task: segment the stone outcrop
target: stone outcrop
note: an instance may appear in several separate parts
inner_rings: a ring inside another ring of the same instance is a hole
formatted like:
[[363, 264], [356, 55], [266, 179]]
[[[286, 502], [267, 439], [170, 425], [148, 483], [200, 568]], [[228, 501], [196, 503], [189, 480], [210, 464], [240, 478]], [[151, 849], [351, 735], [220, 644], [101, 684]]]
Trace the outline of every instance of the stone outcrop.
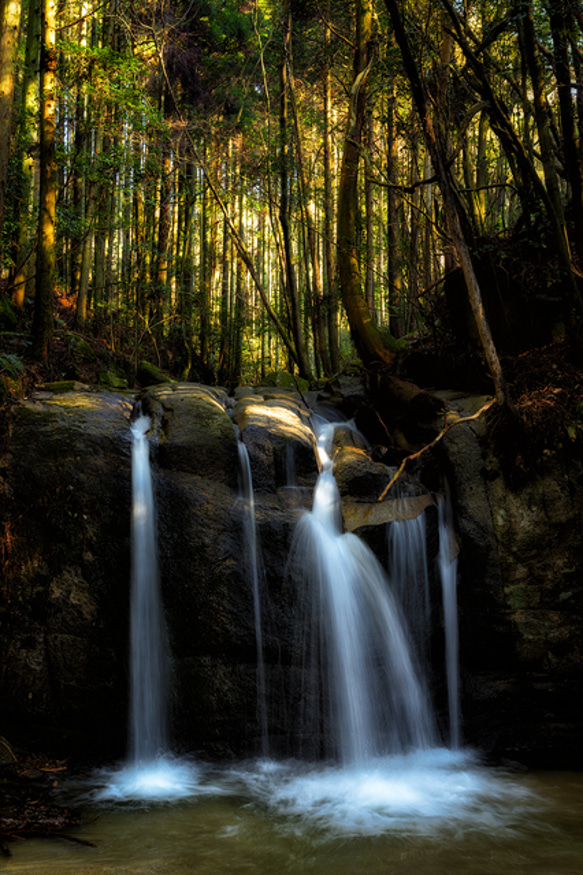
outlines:
[[79, 390], [70, 392], [41, 393], [13, 408], [0, 469], [2, 500], [2, 580], [0, 584], [0, 719], [10, 724], [4, 729], [34, 742], [43, 750], [74, 729], [78, 738], [93, 739], [99, 732], [104, 748], [115, 748], [119, 736], [120, 706], [126, 697], [130, 495], [130, 443], [129, 416], [132, 402], [119, 395]]
[[[310, 503], [318, 471], [308, 406], [328, 399], [275, 387], [241, 388], [231, 397], [224, 391], [191, 384], [163, 384], [141, 392], [141, 405], [153, 420], [150, 442], [156, 492], [161, 584], [172, 655], [172, 719], [177, 747], [220, 757], [257, 751], [256, 652], [253, 603], [249, 579], [239, 484], [238, 441], [246, 446], [252, 474], [262, 566], [260, 571], [267, 680], [277, 701], [271, 702], [274, 745], [284, 752], [290, 716], [282, 695], [293, 671], [295, 597], [284, 570], [296, 521]], [[90, 758], [124, 754], [127, 732], [131, 474], [130, 416], [135, 397], [76, 388], [42, 392], [14, 407], [7, 423], [0, 463], [1, 518], [0, 647], [0, 735]], [[501, 757], [551, 764], [573, 764], [580, 736], [583, 501], [581, 460], [556, 453], [545, 456], [519, 489], [510, 488], [491, 450], [485, 420], [453, 427], [430, 455], [423, 456], [423, 480], [438, 490], [444, 470], [451, 488], [460, 543], [458, 587], [465, 739]], [[385, 523], [427, 510], [435, 523], [432, 495], [411, 479], [400, 500], [375, 501], [395, 470], [370, 459], [365, 440], [348, 424], [336, 434], [335, 473], [342, 493], [344, 528], [361, 534], [376, 550], [386, 549]], [[463, 415], [478, 409], [482, 400], [448, 396], [449, 407]], [[353, 382], [348, 382], [346, 412], [353, 416], [362, 400]], [[436, 601], [433, 620], [439, 630], [441, 612]], [[343, 404], [339, 385], [333, 403]]]
[[[460, 643], [462, 658], [463, 705], [466, 736], [472, 743], [505, 757], [540, 764], [568, 767], [581, 762], [581, 702], [583, 698], [583, 466], [580, 458], [567, 452], [547, 452], [519, 487], [510, 487], [493, 452], [486, 421], [482, 419], [452, 428], [444, 438], [438, 456], [450, 479], [460, 540], [458, 599], [460, 607]], [[472, 415], [486, 399], [452, 396], [448, 398], [451, 407], [461, 415]]]

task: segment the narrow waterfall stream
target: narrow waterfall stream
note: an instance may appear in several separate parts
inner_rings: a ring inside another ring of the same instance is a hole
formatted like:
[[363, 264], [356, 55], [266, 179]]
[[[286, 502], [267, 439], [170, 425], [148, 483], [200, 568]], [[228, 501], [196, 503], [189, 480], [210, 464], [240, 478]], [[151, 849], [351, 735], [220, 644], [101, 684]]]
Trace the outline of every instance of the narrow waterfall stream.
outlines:
[[246, 553], [248, 575], [251, 582], [253, 602], [257, 660], [257, 700], [258, 720], [260, 728], [261, 755], [267, 757], [269, 752], [268, 725], [265, 668], [263, 649], [262, 614], [261, 610], [260, 567], [258, 550], [256, 516], [251, 469], [247, 449], [243, 441], [239, 439], [238, 443], [239, 463], [239, 490], [241, 499], [244, 504], [244, 546]]
[[142, 414], [138, 406], [136, 419], [131, 424], [132, 446], [131, 595], [130, 604], [130, 703], [128, 760], [120, 766], [103, 770], [96, 775], [98, 786], [95, 795], [97, 799], [136, 800], [168, 800], [190, 795], [197, 786], [198, 771], [189, 760], [179, 760], [172, 755], [168, 745], [167, 720], [167, 701], [169, 685], [169, 662], [164, 612], [160, 591], [156, 518], [150, 459], [150, 448], [147, 435], [152, 425], [151, 418]]
[[424, 671], [428, 657], [427, 649], [431, 620], [431, 605], [427, 551], [425, 514], [423, 512], [411, 519], [395, 520], [387, 525], [388, 567], [388, 574], [391, 587], [402, 608], [409, 627], [412, 641], [418, 659]]
[[131, 693], [130, 698], [130, 759], [136, 766], [151, 761], [167, 750], [167, 714], [166, 701], [168, 686], [168, 660], [159, 581], [156, 525], [147, 433], [151, 427], [151, 418], [141, 415], [131, 425], [133, 442], [132, 449], [132, 553], [130, 631], [131, 650], [130, 661]]
[[439, 498], [438, 504], [439, 546], [438, 563], [441, 580], [445, 636], [446, 670], [450, 735], [450, 746], [454, 749], [459, 749], [461, 741], [461, 733], [459, 691], [458, 617], [457, 604], [457, 560], [453, 532], [451, 503], [448, 495]]

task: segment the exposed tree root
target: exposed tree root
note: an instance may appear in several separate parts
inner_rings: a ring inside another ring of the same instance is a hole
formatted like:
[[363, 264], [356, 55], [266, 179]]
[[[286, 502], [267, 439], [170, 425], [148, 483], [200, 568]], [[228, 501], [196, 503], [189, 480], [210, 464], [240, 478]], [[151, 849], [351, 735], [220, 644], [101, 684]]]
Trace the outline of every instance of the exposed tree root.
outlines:
[[458, 418], [448, 423], [437, 436], [433, 440], [418, 451], [405, 457], [402, 461], [398, 469], [377, 500], [379, 502], [383, 500], [391, 488], [404, 471], [407, 462], [418, 458], [424, 453], [436, 445], [450, 429], [456, 425], [478, 419], [481, 415], [497, 403], [496, 398], [493, 397], [475, 413], [469, 416]]

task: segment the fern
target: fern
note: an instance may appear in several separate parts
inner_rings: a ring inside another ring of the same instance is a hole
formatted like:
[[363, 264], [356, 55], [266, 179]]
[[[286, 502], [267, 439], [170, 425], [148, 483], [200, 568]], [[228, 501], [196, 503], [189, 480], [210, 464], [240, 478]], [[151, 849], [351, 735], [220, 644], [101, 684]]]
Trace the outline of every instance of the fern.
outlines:
[[6, 371], [11, 377], [16, 377], [24, 372], [25, 366], [18, 356], [14, 354], [9, 353], [7, 354], [0, 354], [0, 369]]

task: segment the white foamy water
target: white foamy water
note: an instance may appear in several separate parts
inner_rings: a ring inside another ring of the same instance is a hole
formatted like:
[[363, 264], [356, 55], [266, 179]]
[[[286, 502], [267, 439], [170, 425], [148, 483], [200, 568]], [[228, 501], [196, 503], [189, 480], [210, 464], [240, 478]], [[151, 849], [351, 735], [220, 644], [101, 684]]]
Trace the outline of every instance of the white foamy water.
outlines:
[[481, 767], [472, 753], [439, 748], [377, 758], [356, 766], [304, 766], [294, 763], [259, 762], [252, 768], [231, 771], [231, 778], [242, 781], [250, 795], [276, 813], [308, 826], [312, 824], [335, 834], [360, 835], [379, 835], [392, 830], [399, 833], [432, 834], [445, 828], [502, 829], [524, 811], [538, 807], [538, 798], [524, 786], [502, 772]]
[[203, 770], [196, 764], [188, 760], [165, 755], [144, 763], [127, 763], [116, 767], [100, 769], [91, 776], [92, 788], [88, 794], [93, 802], [132, 802], [164, 802], [173, 801], [209, 792], [209, 787], [203, 784]]

